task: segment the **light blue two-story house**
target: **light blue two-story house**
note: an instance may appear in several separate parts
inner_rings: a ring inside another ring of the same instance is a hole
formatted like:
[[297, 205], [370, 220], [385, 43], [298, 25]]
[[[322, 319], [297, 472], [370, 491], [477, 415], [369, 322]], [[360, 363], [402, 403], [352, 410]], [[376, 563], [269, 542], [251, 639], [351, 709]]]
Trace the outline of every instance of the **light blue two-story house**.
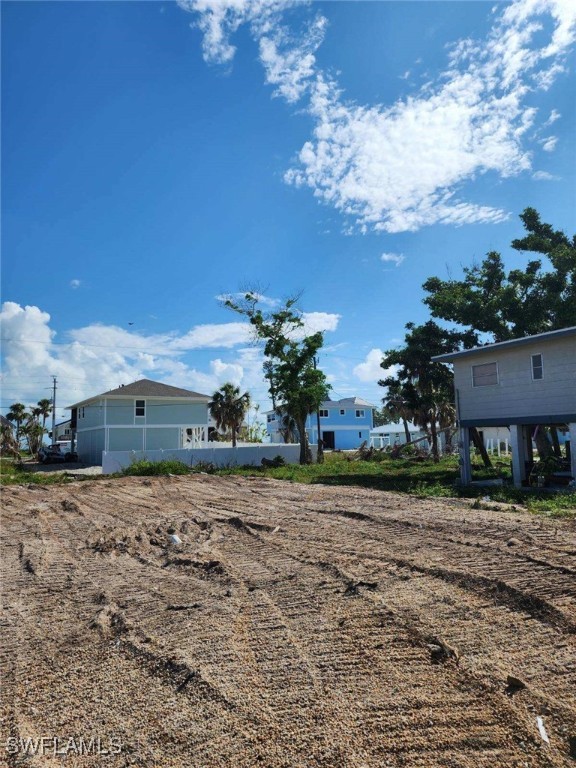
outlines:
[[102, 464], [102, 451], [138, 451], [200, 447], [206, 444], [208, 436], [208, 405], [212, 397], [147, 379], [142, 379], [81, 401], [69, 407], [72, 413], [71, 423], [76, 439], [76, 448], [80, 461], [92, 464]]
[[[335, 401], [329, 400], [323, 402], [319, 408], [320, 426], [320, 434], [325, 449], [338, 450], [356, 449], [365, 441], [369, 441], [370, 433], [373, 426], [373, 411], [375, 406], [360, 397], [350, 397]], [[267, 414], [267, 430], [271, 442], [284, 442], [280, 429], [281, 418], [275, 411], [271, 411]], [[306, 422], [306, 430], [310, 444], [318, 444], [317, 414], [309, 415]]]

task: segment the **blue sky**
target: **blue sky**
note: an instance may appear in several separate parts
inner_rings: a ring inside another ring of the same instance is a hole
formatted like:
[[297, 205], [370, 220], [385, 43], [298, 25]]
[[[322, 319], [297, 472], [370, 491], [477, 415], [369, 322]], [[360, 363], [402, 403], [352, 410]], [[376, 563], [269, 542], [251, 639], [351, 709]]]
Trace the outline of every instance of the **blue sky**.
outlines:
[[58, 375], [60, 406], [144, 376], [209, 394], [227, 379], [249, 389], [263, 410], [268, 404], [259, 355], [239, 318], [221, 307], [216, 296], [257, 285], [272, 302], [301, 291], [308, 328], [327, 330], [321, 364], [331, 380], [334, 398], [356, 395], [378, 402], [381, 353], [402, 341], [405, 322], [427, 320], [421, 285], [429, 275], [455, 275], [490, 250], [501, 250], [509, 267], [523, 266], [527, 258], [509, 249], [511, 239], [522, 235], [518, 214], [531, 204], [554, 226], [572, 233], [575, 205], [574, 7], [568, 0], [519, 0], [513, 3], [459, 2], [295, 2], [287, 0], [195, 0], [187, 2], [2, 2], [2, 79], [3, 413], [15, 399], [29, 404], [47, 395], [52, 375]]

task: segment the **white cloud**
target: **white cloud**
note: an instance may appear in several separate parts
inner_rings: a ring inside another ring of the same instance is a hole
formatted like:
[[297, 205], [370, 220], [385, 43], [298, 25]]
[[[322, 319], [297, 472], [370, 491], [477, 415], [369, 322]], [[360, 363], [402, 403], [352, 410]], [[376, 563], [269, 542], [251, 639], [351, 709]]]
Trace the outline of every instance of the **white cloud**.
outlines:
[[178, 0], [179, 7], [196, 14], [197, 25], [203, 33], [203, 54], [206, 61], [214, 63], [230, 63], [234, 56], [235, 48], [230, 42], [230, 38], [242, 24], [249, 23], [263, 32], [269, 31], [277, 20], [280, 12], [298, 3], [298, 0]]
[[382, 262], [389, 263], [394, 263], [396, 267], [399, 267], [405, 259], [404, 255], [400, 254], [390, 253], [383, 253], [380, 258]]
[[[249, 291], [261, 305], [271, 308], [280, 306], [281, 302], [279, 299], [270, 297], [256, 291]], [[245, 298], [248, 292], [248, 291], [239, 291], [229, 294], [219, 294], [215, 296], [216, 300], [224, 304], [228, 299], [242, 302]]]
[[368, 353], [364, 361], [353, 368], [353, 373], [360, 381], [365, 382], [375, 383], [384, 376], [384, 372], [380, 365], [384, 356], [384, 352], [378, 348], [373, 348]]
[[69, 284], [72, 289], [76, 289], [80, 287], [81, 284], [81, 280], [77, 279], [72, 279]]
[[561, 116], [561, 113], [555, 109], [553, 109], [545, 123], [544, 122], [543, 127], [548, 127], [558, 120]]
[[309, 87], [311, 78], [315, 75], [315, 69], [316, 61], [314, 53], [320, 45], [323, 39], [326, 26], [326, 19], [318, 15], [313, 22], [309, 25], [299, 41], [295, 41], [285, 28], [276, 26], [271, 34], [263, 35], [259, 41], [260, 60], [265, 69], [267, 83], [276, 86], [275, 94], [284, 97], [290, 104], [298, 101]]
[[[53, 374], [58, 378], [58, 417], [65, 414], [64, 407], [85, 398], [143, 378], [149, 378], [204, 393], [209, 395], [228, 380], [251, 393], [254, 402], [265, 406], [268, 400], [267, 385], [262, 372], [263, 355], [261, 347], [249, 346], [250, 326], [246, 323], [207, 324], [196, 326], [186, 333], [147, 334], [98, 323], [68, 331], [65, 340], [60, 340], [50, 325], [51, 315], [34, 306], [23, 307], [13, 302], [4, 302], [0, 314], [4, 337], [3, 350], [4, 372], [2, 376], [3, 396], [12, 402], [21, 401], [28, 405], [45, 396]], [[338, 326], [339, 315], [322, 312], [303, 313], [306, 333], [312, 333], [318, 330], [333, 330]], [[226, 356], [221, 354], [205, 362], [204, 370], [186, 356], [188, 352], [208, 349], [230, 350]]]
[[542, 140], [542, 149], [547, 152], [551, 152], [555, 149], [558, 139], [556, 136], [551, 136]]
[[532, 176], [533, 179], [539, 181], [550, 181], [557, 180], [559, 177], [545, 171], [535, 171]]
[[[488, 172], [505, 179], [531, 170], [531, 151], [526, 145], [528, 131], [537, 119], [537, 111], [527, 104], [527, 96], [537, 89], [546, 90], [563, 70], [565, 57], [575, 38], [576, 4], [569, 0], [519, 0], [495, 11], [493, 27], [485, 40], [460, 40], [453, 45], [446, 69], [417, 93], [390, 105], [361, 105], [345, 100], [335, 80], [318, 69], [314, 54], [323, 37], [327, 23], [320, 15], [296, 38], [281, 22], [283, 12], [294, 3], [286, 0], [183, 0], [181, 6], [197, 14], [198, 26], [204, 31], [204, 56], [211, 61], [229, 62], [235, 51], [228, 40], [241, 24], [248, 23], [257, 42], [266, 79], [290, 104], [307, 96], [307, 109], [315, 122], [313, 135], [301, 148], [297, 163], [285, 173], [285, 182], [311, 189], [316, 197], [356, 222], [361, 231], [409, 232], [436, 223], [459, 225], [477, 222], [500, 222], [508, 217], [507, 211], [461, 199], [463, 185]], [[554, 122], [558, 114], [554, 109], [547, 122]], [[550, 139], [544, 149], [553, 149]]]
[[339, 314], [322, 312], [304, 312], [302, 315], [302, 319], [304, 323], [303, 331], [307, 336], [318, 332], [333, 331], [337, 329], [339, 321], [341, 317]]

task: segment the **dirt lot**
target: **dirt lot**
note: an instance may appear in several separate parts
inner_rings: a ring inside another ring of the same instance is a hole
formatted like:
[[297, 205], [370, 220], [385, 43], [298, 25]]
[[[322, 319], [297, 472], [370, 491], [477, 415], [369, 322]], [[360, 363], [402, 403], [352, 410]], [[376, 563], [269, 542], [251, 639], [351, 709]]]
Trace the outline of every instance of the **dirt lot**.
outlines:
[[[576, 540], [574, 523], [554, 522], [508, 510], [473, 510], [465, 500], [422, 500], [370, 490], [292, 484], [258, 478], [193, 476], [90, 481], [67, 486], [6, 488], [3, 495], [2, 725], [0, 765], [181, 767], [358, 768], [461, 766], [576, 766]], [[15, 752], [16, 740], [43, 736], [57, 741]], [[550, 743], [539, 733], [538, 716]], [[68, 749], [67, 759], [53, 751]], [[170, 543], [172, 533], [183, 543]]]

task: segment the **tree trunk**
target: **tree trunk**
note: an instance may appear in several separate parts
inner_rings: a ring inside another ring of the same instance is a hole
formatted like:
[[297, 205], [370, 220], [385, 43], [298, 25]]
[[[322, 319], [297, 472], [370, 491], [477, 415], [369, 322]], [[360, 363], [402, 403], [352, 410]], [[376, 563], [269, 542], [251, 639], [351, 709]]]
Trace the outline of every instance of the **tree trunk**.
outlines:
[[469, 432], [471, 438], [475, 448], [477, 449], [480, 454], [483, 461], [485, 467], [492, 467], [491, 461], [489, 457], [485, 447], [481, 436], [478, 431], [475, 427], [470, 427]]
[[236, 439], [237, 441], [236, 434], [236, 430], [237, 426], [234, 422], [232, 425], [232, 447], [235, 448], [236, 446]]
[[435, 420], [433, 418], [430, 424], [430, 428], [432, 440], [432, 453], [434, 462], [437, 463], [439, 462], [438, 437]]
[[406, 440], [406, 444], [411, 442], [411, 438], [410, 431], [409, 429], [407, 420], [404, 418], [402, 418], [402, 421], [405, 433]]
[[319, 412], [318, 410], [317, 413], [317, 464], [324, 464], [323, 441], [321, 435], [321, 428]]
[[296, 419], [296, 421], [300, 439], [300, 456], [299, 460], [301, 465], [312, 463], [311, 453], [309, 448], [308, 439], [305, 427], [306, 422], [306, 418], [302, 419]]
[[552, 445], [547, 438], [545, 426], [541, 425], [537, 425], [533, 434], [533, 439], [536, 445], [540, 461], [547, 459], [553, 455]]
[[558, 432], [557, 427], [553, 425], [554, 426], [550, 426], [550, 433], [552, 440], [553, 452], [555, 457], [560, 459], [562, 458], [562, 454], [558, 436]]

